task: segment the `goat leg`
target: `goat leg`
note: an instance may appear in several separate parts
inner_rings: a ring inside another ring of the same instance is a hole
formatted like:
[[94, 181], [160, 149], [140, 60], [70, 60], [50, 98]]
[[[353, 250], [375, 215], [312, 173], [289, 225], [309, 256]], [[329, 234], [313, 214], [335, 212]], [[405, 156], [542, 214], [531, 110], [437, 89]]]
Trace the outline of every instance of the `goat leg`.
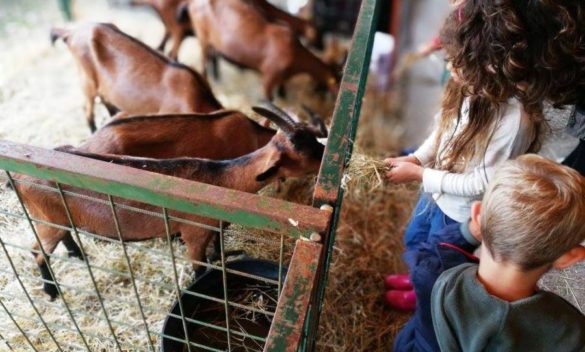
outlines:
[[77, 244], [72, 237], [70, 233], [69, 233], [63, 238], [62, 242], [65, 246], [68, 252], [68, 256], [73, 258], [79, 258], [79, 259], [84, 261], [86, 260], [85, 256], [78, 245]]
[[34, 258], [38, 265], [43, 281], [43, 291], [49, 295], [52, 302], [58, 297], [59, 293], [53, 277], [48, 267], [49, 263], [48, 262], [49, 258], [47, 258], [47, 261], [43, 260], [42, 256], [35, 252], [31, 252]]
[[[214, 239], [213, 246], [213, 252], [207, 259], [208, 263], [212, 263], [216, 261], [221, 259], [221, 247], [220, 238], [217, 234]], [[242, 250], [234, 250], [230, 251], [225, 251], [223, 256], [227, 259], [229, 257], [244, 255], [246, 254], [246, 252]]]
[[113, 116], [120, 112], [120, 110], [115, 106], [109, 103], [103, 101], [103, 98], [102, 100], [103, 102], [110, 116], [111, 117], [115, 117]]
[[161, 42], [158, 46], [157, 49], [159, 51], [164, 52], [165, 47], [168, 40], [170, 36], [169, 32], [165, 31], [165, 33]]
[[219, 55], [212, 51], [211, 52], [208, 56], [208, 63], [210, 64], [214, 80], [218, 81], [221, 78], [219, 68]]

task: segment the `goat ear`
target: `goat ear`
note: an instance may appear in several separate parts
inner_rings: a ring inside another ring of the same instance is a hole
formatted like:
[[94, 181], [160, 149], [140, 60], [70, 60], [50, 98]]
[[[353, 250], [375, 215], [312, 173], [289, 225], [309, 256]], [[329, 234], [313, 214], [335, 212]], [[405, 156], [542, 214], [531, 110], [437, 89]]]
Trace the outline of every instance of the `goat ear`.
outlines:
[[302, 104], [301, 106], [305, 112], [309, 115], [311, 128], [316, 137], [321, 138], [328, 138], [328, 130], [322, 118], [316, 113], [311, 109], [306, 106], [307, 105]]
[[256, 181], [259, 182], [263, 182], [275, 176], [278, 172], [280, 167], [278, 166], [273, 166], [268, 169], [256, 177]]
[[280, 168], [281, 164], [281, 160], [282, 154], [279, 152], [275, 152], [266, 163], [261, 173], [256, 176], [256, 182], [263, 182], [275, 176], [278, 172]]
[[71, 145], [61, 145], [63, 146], [59, 146], [53, 149], [56, 151], [65, 152], [73, 151], [76, 149]]

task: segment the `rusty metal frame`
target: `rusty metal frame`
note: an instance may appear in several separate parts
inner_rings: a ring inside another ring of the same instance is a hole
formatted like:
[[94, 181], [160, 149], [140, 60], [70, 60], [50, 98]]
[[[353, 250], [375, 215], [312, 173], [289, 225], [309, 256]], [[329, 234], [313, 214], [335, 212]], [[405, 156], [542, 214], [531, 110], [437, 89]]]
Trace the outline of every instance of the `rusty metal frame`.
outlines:
[[333, 247], [343, 199], [342, 179], [352, 154], [354, 142], [360, 115], [362, 100], [365, 92], [379, 9], [379, 0], [363, 0], [353, 36], [352, 43], [341, 84], [341, 88], [337, 99], [329, 138], [313, 196], [313, 206], [320, 207], [326, 205], [334, 207], [330, 227], [323, 240], [323, 253], [321, 257], [314, 297], [306, 327], [306, 333], [303, 350], [311, 351], [315, 349], [319, 322], [326, 288], [329, 269], [333, 253]]
[[329, 213], [312, 207], [215, 186], [113, 164], [56, 151], [0, 140], [0, 168], [11, 172], [20, 173], [72, 186], [188, 213], [238, 224], [249, 227], [265, 229], [274, 232], [282, 232], [296, 238], [309, 236], [314, 232], [320, 233], [326, 231], [329, 221]]
[[[120, 204], [114, 204], [112, 197], [130, 199], [153, 205], [159, 206], [165, 214], [166, 209], [198, 215], [220, 220], [220, 237], [221, 235], [221, 222], [226, 221], [236, 224], [262, 229], [275, 233], [274, 242], [281, 244], [280, 253], [279, 272], [282, 271], [283, 246], [284, 236], [305, 239], [299, 243], [307, 242], [312, 234], [325, 232], [329, 226], [330, 212], [311, 207], [209, 185], [126, 167], [65, 153], [0, 140], [0, 168], [5, 171], [11, 182], [15, 182], [9, 173], [19, 173], [55, 182], [57, 192], [64, 201], [64, 193], [61, 184], [106, 194], [109, 201], [94, 199], [106, 203], [110, 206], [115, 221], [115, 208], [124, 206]], [[77, 230], [70, 216], [70, 226], [80, 244], [79, 234], [92, 237], [97, 237], [92, 234]], [[228, 271], [225, 265], [225, 258], [222, 258], [221, 268], [224, 276]], [[104, 270], [104, 268], [90, 266], [86, 261], [85, 265], [92, 269]], [[36, 219], [31, 219], [30, 225], [43, 222]], [[46, 330], [63, 328], [53, 324]], [[176, 286], [177, 293], [188, 293]], [[75, 192], [67, 191], [67, 196], [76, 196]], [[167, 224], [167, 238], [170, 246], [170, 235]], [[304, 265], [297, 260], [296, 269]], [[305, 301], [309, 301], [311, 291], [310, 288]], [[110, 320], [104, 310], [106, 321], [110, 324]], [[289, 273], [294, 278], [296, 268]], [[294, 280], [289, 280], [289, 287], [294, 284]], [[299, 311], [298, 315], [304, 315], [306, 311]], [[145, 324], [147, 334], [152, 333]], [[189, 318], [190, 323], [200, 323]], [[110, 325], [114, 340], [116, 335]], [[168, 223], [169, 219], [168, 215], [163, 218]], [[229, 306], [238, 306], [230, 301]], [[306, 306], [299, 306], [298, 309], [306, 309]], [[221, 300], [227, 307], [229, 302]], [[122, 241], [122, 246], [130, 245]], [[141, 300], [137, 295], [138, 306]], [[67, 203], [63, 203], [68, 212]], [[197, 295], [207, 299], [211, 299], [202, 295]], [[7, 246], [12, 244], [1, 242]], [[47, 254], [47, 258], [55, 254]], [[173, 218], [175, 222], [181, 219]], [[312, 256], [313, 260], [319, 256]], [[199, 347], [205, 346], [193, 344]]]
[[314, 286], [322, 250], [322, 244], [307, 241], [298, 240], [289, 267], [289, 273], [285, 281], [282, 293], [279, 300], [274, 321], [271, 327], [265, 347], [263, 352], [279, 352], [283, 351], [292, 352], [297, 351], [303, 334], [303, 328]]

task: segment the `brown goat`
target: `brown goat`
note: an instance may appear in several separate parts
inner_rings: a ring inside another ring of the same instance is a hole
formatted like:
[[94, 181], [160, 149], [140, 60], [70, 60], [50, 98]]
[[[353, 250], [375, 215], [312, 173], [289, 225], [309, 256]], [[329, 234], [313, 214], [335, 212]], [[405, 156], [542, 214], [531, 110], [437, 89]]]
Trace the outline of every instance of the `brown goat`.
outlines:
[[306, 39], [308, 44], [317, 48], [318, 49], [323, 49], [323, 37], [314, 24], [310, 21], [293, 15], [275, 6], [266, 0], [246, 0], [252, 2], [255, 6], [259, 8], [266, 18], [270, 21], [277, 22], [281, 22], [289, 26], [297, 36], [301, 37]]
[[[272, 137], [268, 144], [252, 153], [235, 159], [221, 161], [193, 158], [180, 158], [163, 160], [87, 153], [68, 148], [58, 148], [63, 151], [145, 170], [207, 183], [247, 192], [255, 192], [276, 178], [300, 176], [318, 171], [325, 147], [318, 142], [313, 129], [304, 124], [295, 122], [289, 117], [270, 107], [258, 107], [254, 109], [274, 122], [282, 129]], [[54, 186], [54, 182], [41, 180], [25, 175], [15, 175], [17, 191], [33, 218], [64, 226], [70, 227], [69, 219], [59, 195], [51, 191], [29, 185], [32, 182], [46, 186]], [[117, 232], [109, 205], [66, 194], [65, 197], [73, 222], [79, 230], [86, 231], [110, 238], [117, 238]], [[142, 240], [166, 236], [165, 225], [161, 219], [119, 207], [117, 214], [124, 239], [128, 241]], [[170, 225], [172, 234], [180, 234], [187, 247], [188, 256], [193, 260], [198, 261], [203, 260], [207, 246], [214, 235], [214, 231], [174, 221]], [[66, 240], [64, 244], [69, 248], [67, 240], [71, 238], [67, 230], [37, 223], [36, 228], [44, 250], [51, 255], [60, 241]], [[45, 282], [44, 289], [53, 299], [58, 293], [43, 256], [35, 254], [35, 258]], [[218, 227], [220, 221], [171, 211], [170, 215]], [[161, 211], [155, 207], [129, 200], [116, 200], [122, 204], [151, 211]], [[105, 199], [105, 195], [65, 186], [64, 191], [73, 191], [83, 195]], [[32, 245], [35, 251], [39, 250], [39, 243]]]
[[206, 80], [190, 68], [170, 60], [137, 40], [125, 34], [112, 24], [88, 23], [71, 30], [55, 28], [51, 30], [51, 39], [54, 43], [59, 38], [64, 40], [82, 72], [82, 87], [86, 97], [86, 118], [91, 131], [95, 131], [94, 110], [95, 97], [99, 97], [111, 113], [120, 110], [129, 114], [209, 112], [223, 108], [213, 94]]
[[303, 73], [307, 73], [320, 83], [327, 86], [332, 92], [336, 93], [338, 88], [336, 72], [301, 44], [289, 27], [270, 22], [262, 14], [254, 5], [240, 0], [189, 0], [189, 14], [200, 44], [203, 72], [206, 77], [206, 63], [208, 50], [212, 48], [231, 61], [243, 66], [260, 72], [262, 76], [265, 97], [272, 100], [274, 88], [279, 86], [292, 76]]
[[174, 60], [177, 60], [179, 50], [182, 42], [186, 37], [194, 35], [191, 24], [188, 19], [181, 21], [178, 20], [178, 15], [180, 11], [180, 6], [185, 3], [185, 0], [132, 0], [130, 5], [139, 6], [143, 5], [148, 6], [155, 10], [163, 23], [165, 28], [165, 32], [162, 40], [158, 48], [159, 51], [164, 52], [165, 47], [169, 39], [171, 40], [171, 47], [168, 53], [169, 57]]
[[197, 157], [218, 160], [235, 158], [246, 154], [258, 149], [267, 144], [277, 131], [262, 126], [239, 112], [223, 110], [207, 114], [188, 114], [136, 116], [120, 119], [115, 119], [100, 129], [77, 149], [81, 151], [102, 154], [112, 154], [154, 158]]

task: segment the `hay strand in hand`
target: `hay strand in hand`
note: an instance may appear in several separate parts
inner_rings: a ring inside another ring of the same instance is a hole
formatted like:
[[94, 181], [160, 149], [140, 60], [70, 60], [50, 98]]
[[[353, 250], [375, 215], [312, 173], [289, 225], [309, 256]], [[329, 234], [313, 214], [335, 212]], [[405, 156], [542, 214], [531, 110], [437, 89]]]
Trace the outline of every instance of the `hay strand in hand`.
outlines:
[[372, 190], [377, 189], [384, 186], [384, 173], [389, 169], [382, 159], [376, 158], [360, 153], [354, 153], [347, 168], [342, 181], [342, 187], [345, 191], [353, 187], [360, 187]]

